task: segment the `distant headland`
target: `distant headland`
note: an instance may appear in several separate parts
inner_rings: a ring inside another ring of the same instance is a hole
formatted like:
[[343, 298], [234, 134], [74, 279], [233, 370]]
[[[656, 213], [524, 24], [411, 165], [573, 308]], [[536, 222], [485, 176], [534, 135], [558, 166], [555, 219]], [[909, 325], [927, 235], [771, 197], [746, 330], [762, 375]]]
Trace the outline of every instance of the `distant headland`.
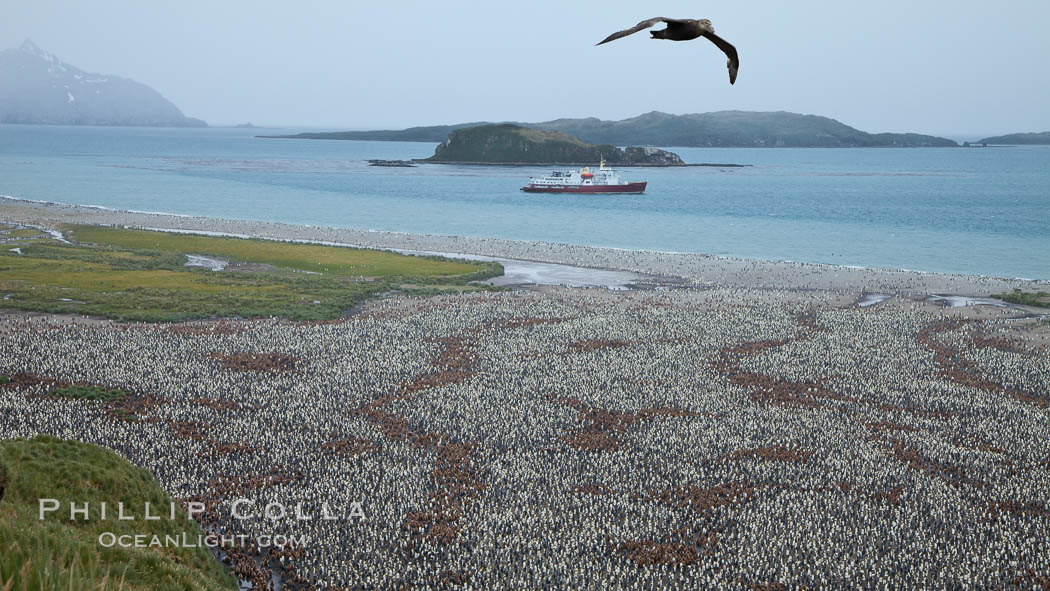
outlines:
[[423, 162], [519, 165], [580, 165], [593, 164], [602, 160], [620, 166], [686, 166], [681, 157], [671, 152], [654, 148], [632, 147], [622, 149], [610, 144], [589, 144], [573, 136], [557, 132], [532, 129], [513, 124], [489, 124], [455, 130], [450, 133], [445, 141], [438, 145], [433, 156]]
[[1000, 145], [1050, 145], [1050, 131], [1046, 132], [1034, 133], [1018, 133], [985, 138], [975, 142], [979, 144]]
[[[726, 111], [700, 114], [675, 115], [653, 111], [633, 118], [616, 121], [606, 121], [595, 118], [561, 119], [537, 123], [511, 123], [527, 128], [568, 134], [588, 143], [599, 144], [680, 147], [958, 147], [956, 142], [946, 138], [910, 133], [867, 133], [826, 117], [785, 112]], [[302, 139], [441, 142], [456, 130], [492, 124], [486, 121], [460, 124], [410, 128], [402, 130], [350, 131], [259, 137]]]

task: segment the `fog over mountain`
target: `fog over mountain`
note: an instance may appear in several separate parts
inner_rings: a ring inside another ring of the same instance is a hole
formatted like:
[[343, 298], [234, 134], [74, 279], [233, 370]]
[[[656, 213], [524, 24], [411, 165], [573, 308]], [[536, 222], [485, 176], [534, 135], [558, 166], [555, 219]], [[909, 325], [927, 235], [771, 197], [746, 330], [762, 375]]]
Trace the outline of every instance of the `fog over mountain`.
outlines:
[[0, 52], [0, 123], [196, 127], [207, 126], [204, 121], [187, 117], [172, 103], [150, 87], [132, 80], [115, 76], [86, 72], [41, 49], [29, 39], [18, 48]]

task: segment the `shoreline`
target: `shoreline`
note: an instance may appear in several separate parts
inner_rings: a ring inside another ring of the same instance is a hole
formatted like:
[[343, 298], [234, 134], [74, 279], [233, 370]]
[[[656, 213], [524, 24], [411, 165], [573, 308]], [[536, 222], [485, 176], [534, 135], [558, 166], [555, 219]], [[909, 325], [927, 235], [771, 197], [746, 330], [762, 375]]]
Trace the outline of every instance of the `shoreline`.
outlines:
[[1015, 289], [1047, 289], [1050, 281], [935, 272], [740, 258], [704, 254], [585, 246], [546, 242], [331, 227], [248, 220], [238, 220], [156, 212], [144, 212], [31, 200], [0, 195], [0, 221], [48, 226], [65, 223], [82, 223], [174, 231], [216, 233], [235, 236], [337, 244], [352, 247], [442, 253], [449, 256], [479, 256], [518, 261], [632, 273], [650, 276], [683, 278], [696, 287], [743, 287], [768, 289], [852, 291], [901, 294], [986, 296]]
[[[539, 163], [521, 162], [493, 162], [471, 161], [440, 161], [427, 159], [410, 159], [411, 162], [421, 164], [460, 165], [471, 166], [510, 167], [533, 167], [598, 166], [592, 162], [543, 162]], [[696, 167], [731, 168], [740, 168], [753, 167], [753, 164], [718, 163], [692, 163], [670, 164], [644, 163], [617, 163], [612, 165], [618, 168], [673, 168]]]

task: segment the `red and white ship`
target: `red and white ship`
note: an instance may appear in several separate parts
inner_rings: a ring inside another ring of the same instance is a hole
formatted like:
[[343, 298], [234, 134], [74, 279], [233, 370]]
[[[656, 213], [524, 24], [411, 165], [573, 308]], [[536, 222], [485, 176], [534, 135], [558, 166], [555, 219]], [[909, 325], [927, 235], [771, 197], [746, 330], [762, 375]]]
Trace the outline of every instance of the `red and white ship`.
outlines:
[[603, 158], [598, 170], [592, 172], [588, 166], [576, 171], [554, 171], [550, 175], [539, 178], [530, 178], [529, 184], [520, 189], [526, 192], [549, 193], [584, 193], [591, 194], [632, 193], [639, 194], [645, 191], [648, 182], [629, 182], [621, 180], [615, 170], [606, 167]]

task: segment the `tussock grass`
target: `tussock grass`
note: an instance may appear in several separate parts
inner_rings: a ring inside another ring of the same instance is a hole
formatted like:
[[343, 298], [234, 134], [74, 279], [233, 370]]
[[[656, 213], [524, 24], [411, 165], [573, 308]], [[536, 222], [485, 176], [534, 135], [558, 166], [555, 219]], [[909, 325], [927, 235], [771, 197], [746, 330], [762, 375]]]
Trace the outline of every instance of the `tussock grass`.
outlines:
[[[215, 317], [281, 317], [297, 320], [326, 320], [335, 318], [364, 300], [405, 284], [424, 286], [468, 286], [469, 282], [503, 274], [499, 263], [455, 261], [438, 257], [417, 257], [370, 250], [167, 233], [92, 226], [74, 226], [68, 229], [70, 236], [90, 243], [63, 244], [53, 240], [39, 240], [22, 247], [23, 255], [0, 251], [0, 293], [8, 295], [0, 306], [40, 312], [81, 314], [131, 321], [166, 322]], [[186, 254], [211, 255], [263, 267], [254, 270], [214, 272], [185, 266]], [[485, 289], [472, 284], [464, 289]]]
[[[114, 453], [94, 445], [41, 436], [29, 440], [0, 440], [0, 575], [0, 589], [7, 591], [109, 590], [142, 591], [234, 590], [236, 582], [204, 548], [105, 548], [97, 541], [100, 533], [160, 535], [186, 535], [195, 541], [201, 530], [177, 507], [175, 521], [168, 519], [166, 511], [171, 500], [147, 471], [134, 467]], [[105, 501], [111, 508], [123, 501], [136, 521], [101, 520], [99, 503]], [[60, 500], [62, 509], [38, 519], [38, 501], [41, 497]], [[90, 504], [89, 520], [69, 520], [70, 501]], [[164, 509], [164, 520], [143, 521], [144, 502]]]
[[427, 276], [468, 274], [477, 270], [477, 265], [468, 263], [408, 256], [384, 251], [250, 239], [219, 237], [94, 226], [73, 226], [68, 228], [70, 234], [81, 242], [95, 243], [141, 250], [212, 255], [244, 262], [265, 264], [284, 269], [316, 272], [347, 277], [384, 277], [404, 275]]
[[1015, 304], [1046, 308], [1050, 308], [1050, 292], [1044, 291], [1031, 291], [1027, 292], [1015, 288], [1012, 292], [995, 295], [991, 297]]
[[126, 397], [127, 393], [121, 390], [115, 389], [110, 390], [97, 386], [84, 386], [74, 385], [69, 387], [53, 389], [48, 393], [52, 395], [67, 398], [107, 401], [120, 399]]
[[0, 237], [7, 238], [25, 238], [46, 236], [46, 234], [38, 230], [31, 228], [17, 228], [0, 235]]

